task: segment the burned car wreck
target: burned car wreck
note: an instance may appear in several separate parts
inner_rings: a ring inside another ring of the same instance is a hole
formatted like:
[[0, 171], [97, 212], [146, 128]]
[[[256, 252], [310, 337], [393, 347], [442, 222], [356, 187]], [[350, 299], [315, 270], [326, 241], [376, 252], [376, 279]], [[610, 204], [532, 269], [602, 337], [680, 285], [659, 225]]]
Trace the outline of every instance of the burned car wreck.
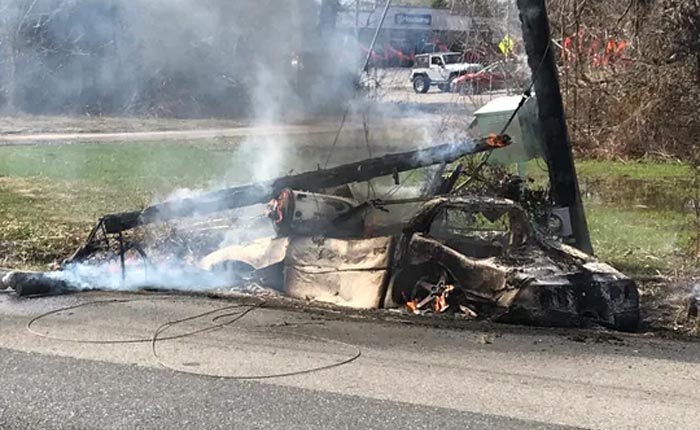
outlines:
[[[129, 233], [150, 224], [163, 224], [183, 218], [204, 218], [256, 204], [264, 210], [269, 233], [253, 240], [224, 245], [218, 240], [210, 240], [211, 245], [172, 260], [211, 287], [230, 287], [242, 283], [254, 283], [271, 288], [293, 298], [361, 309], [400, 308], [411, 314], [452, 314], [460, 318], [549, 326], [583, 326], [592, 323], [619, 330], [634, 331], [639, 323], [639, 298], [635, 282], [613, 268], [544, 234], [520, 205], [508, 199], [450, 195], [456, 175], [440, 176], [433, 190], [417, 198], [357, 199], [348, 185], [387, 175], [399, 184], [399, 173], [431, 165], [446, 165], [468, 155], [509, 145], [507, 136], [492, 136], [476, 143], [440, 146], [382, 157], [281, 178], [262, 184], [251, 184], [210, 193], [191, 199], [164, 203], [137, 212], [104, 216], [96, 225], [85, 244], [53, 274], [10, 272], [2, 282], [22, 296], [80, 290], [78, 266], [101, 265], [123, 282], [134, 284], [133, 277], [143, 277], [135, 286], [168, 288], [167, 282], [151, 283], [147, 272], [167, 259], [141, 243], [144, 237]], [[91, 278], [93, 289], [103, 289], [104, 275]]]
[[[281, 281], [275, 286], [291, 297], [314, 300], [358, 308], [387, 308], [404, 307], [412, 313], [458, 313], [471, 318], [485, 317], [497, 321], [544, 326], [582, 326], [590, 322], [621, 330], [635, 330], [639, 317], [637, 289], [633, 281], [616, 270], [573, 248], [547, 238], [532, 225], [526, 213], [518, 204], [506, 199], [475, 197], [439, 197], [423, 201], [391, 201], [375, 203], [381, 207], [368, 209], [358, 219], [371, 223], [373, 212], [379, 210], [392, 212], [392, 208], [418, 204], [416, 213], [407, 223], [380, 226], [355, 223], [360, 226], [353, 236], [346, 228], [342, 237], [308, 235], [307, 226], [297, 229], [293, 219], [283, 228], [291, 235], [263, 240], [251, 245], [224, 248], [204, 258], [201, 265], [208, 270], [226, 270], [227, 266], [265, 274], [265, 278]], [[334, 196], [322, 196], [285, 190], [279, 199], [292, 206], [297, 199], [328, 202]], [[290, 211], [289, 216], [303, 218], [303, 213]], [[369, 226], [374, 233], [371, 237], [363, 237]], [[278, 276], [270, 276], [270, 269], [278, 271]]]
[[[438, 306], [457, 305], [501, 321], [534, 325], [579, 326], [588, 321], [623, 330], [634, 330], [639, 322], [638, 293], [634, 282], [611, 267], [569, 246], [548, 239], [533, 226], [524, 210], [512, 201], [500, 198], [436, 198], [426, 203], [403, 231], [396, 253], [397, 269], [387, 292], [388, 304], [403, 302], [407, 298], [414, 303], [418, 300], [437, 295]], [[503, 216], [502, 229], [493, 229], [494, 220]], [[440, 296], [444, 290], [451, 291], [446, 300]]]

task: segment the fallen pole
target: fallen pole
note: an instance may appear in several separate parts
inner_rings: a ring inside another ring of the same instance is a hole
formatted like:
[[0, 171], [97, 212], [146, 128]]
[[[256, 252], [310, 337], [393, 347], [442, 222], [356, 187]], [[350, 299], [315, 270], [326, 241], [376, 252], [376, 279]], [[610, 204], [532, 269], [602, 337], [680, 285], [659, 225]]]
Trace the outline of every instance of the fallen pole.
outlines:
[[123, 213], [103, 216], [100, 222], [106, 234], [117, 234], [139, 226], [181, 218], [209, 215], [214, 213], [268, 202], [282, 190], [288, 188], [316, 192], [350, 183], [367, 181], [379, 177], [386, 176], [433, 165], [453, 162], [462, 157], [504, 147], [510, 144], [510, 138], [504, 135], [500, 136], [493, 135], [486, 138], [474, 141], [440, 145], [402, 153], [390, 154], [384, 156], [342, 165], [336, 167], [287, 176], [264, 182], [244, 185], [202, 194], [198, 197], [167, 202], [149, 207], [141, 211]]
[[14, 290], [17, 296], [39, 296], [57, 294], [64, 294], [74, 290], [68, 283], [62, 280], [52, 278], [45, 273], [37, 272], [26, 272], [15, 271], [6, 274], [2, 280], [2, 284], [7, 288]]

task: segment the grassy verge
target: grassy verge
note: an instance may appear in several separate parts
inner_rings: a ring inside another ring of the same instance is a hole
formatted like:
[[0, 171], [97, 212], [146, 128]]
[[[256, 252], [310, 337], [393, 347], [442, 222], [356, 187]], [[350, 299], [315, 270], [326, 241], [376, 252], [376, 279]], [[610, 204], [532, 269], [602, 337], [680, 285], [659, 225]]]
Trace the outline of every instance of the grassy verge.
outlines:
[[631, 273], [677, 272], [684, 269], [682, 248], [687, 236], [686, 231], [688, 215], [686, 209], [687, 190], [690, 171], [685, 165], [648, 162], [618, 162], [585, 160], [577, 163], [577, 169], [581, 181], [592, 239], [597, 253], [600, 257]]
[[30, 268], [42, 268], [69, 255], [85, 237], [93, 223], [103, 214], [144, 207], [158, 196], [166, 196], [175, 189], [183, 187], [195, 188], [205, 186], [229, 169], [236, 170], [236, 166], [231, 166], [235, 145], [223, 145], [211, 142], [197, 144], [156, 142], [147, 144], [91, 145], [62, 145], [0, 148], [0, 266]]
[[604, 179], [605, 178], [622, 178], [642, 180], [652, 180], [682, 178], [687, 177], [690, 173], [690, 169], [684, 165], [673, 163], [643, 162], [623, 162], [591, 160], [583, 160], [576, 163], [578, 174], [584, 177]]
[[657, 272], [670, 272], [683, 266], [679, 250], [683, 234], [684, 216], [676, 212], [649, 210], [630, 210], [588, 205], [586, 209], [590, 232], [595, 252], [598, 257], [631, 274], [645, 274]]
[[[617, 161], [585, 159], [576, 161], [576, 169], [579, 177], [595, 180], [614, 179], [637, 180], [646, 180], [651, 181], [687, 178], [691, 171], [688, 166], [676, 163], [665, 163], [648, 161]], [[538, 180], [546, 178], [546, 167], [541, 160], [533, 160], [524, 164], [524, 170], [527, 176]]]
[[44, 178], [5, 178], [0, 178], [0, 266], [30, 268], [43, 268], [70, 255], [85, 236], [87, 231], [100, 214], [121, 208], [142, 206], [147, 194], [136, 190], [125, 192], [110, 189], [101, 185], [90, 185], [68, 181], [55, 180]]
[[[687, 236], [686, 228], [689, 215], [686, 208], [690, 171], [689, 167], [674, 163], [644, 162], [625, 162], [590, 160], [578, 160], [576, 164], [592, 241], [597, 256], [632, 274], [668, 273], [686, 270], [682, 254], [682, 248]], [[534, 179], [536, 184], [543, 184], [548, 179], [543, 164], [532, 161], [525, 165], [525, 174]]]
[[207, 142], [202, 144], [153, 142], [146, 144], [100, 144], [33, 146], [25, 147], [17, 146], [0, 148], [0, 176], [12, 178], [21, 178], [46, 179], [65, 183], [68, 188], [78, 185], [92, 185], [104, 190], [137, 187], [155, 191], [168, 190], [183, 186], [199, 185], [216, 177], [228, 169], [236, 169], [234, 154], [235, 145], [219, 145], [214, 142]]

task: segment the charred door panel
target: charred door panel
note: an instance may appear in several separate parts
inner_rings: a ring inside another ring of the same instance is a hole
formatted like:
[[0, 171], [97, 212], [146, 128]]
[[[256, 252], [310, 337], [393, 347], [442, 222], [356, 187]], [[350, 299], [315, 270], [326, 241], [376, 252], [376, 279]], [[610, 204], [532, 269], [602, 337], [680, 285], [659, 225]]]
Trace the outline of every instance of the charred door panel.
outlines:
[[380, 306], [388, 279], [392, 242], [392, 237], [384, 237], [361, 240], [348, 240], [302, 237], [291, 240], [285, 263], [285, 293], [292, 297], [309, 300], [314, 300], [361, 309], [376, 308]]

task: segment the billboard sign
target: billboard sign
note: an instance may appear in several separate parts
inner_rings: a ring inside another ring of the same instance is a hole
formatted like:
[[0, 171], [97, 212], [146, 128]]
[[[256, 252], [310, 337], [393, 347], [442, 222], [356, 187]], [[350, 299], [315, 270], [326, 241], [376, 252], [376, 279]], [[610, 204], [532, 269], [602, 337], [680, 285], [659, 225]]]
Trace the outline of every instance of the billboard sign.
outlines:
[[413, 14], [399, 13], [395, 15], [395, 25], [406, 26], [413, 25], [432, 26], [432, 14]]

